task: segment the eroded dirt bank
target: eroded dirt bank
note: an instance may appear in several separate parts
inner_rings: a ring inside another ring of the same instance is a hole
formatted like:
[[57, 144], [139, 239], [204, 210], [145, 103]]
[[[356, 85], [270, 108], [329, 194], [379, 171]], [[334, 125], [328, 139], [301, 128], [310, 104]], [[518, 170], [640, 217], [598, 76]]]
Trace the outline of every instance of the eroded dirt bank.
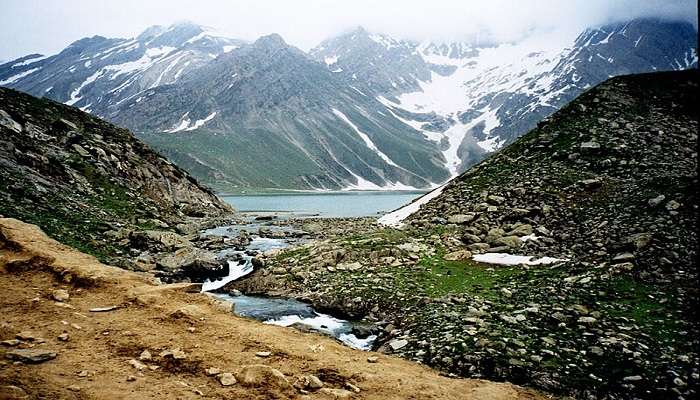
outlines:
[[544, 399], [538, 393], [511, 385], [478, 380], [450, 379], [420, 365], [384, 355], [353, 350], [325, 337], [267, 325], [233, 316], [225, 305], [197, 292], [196, 284], [159, 285], [143, 275], [100, 264], [97, 260], [50, 239], [34, 226], [12, 219], [0, 219], [0, 341], [0, 399], [133, 399], [137, 398], [182, 399], [196, 398], [257, 399], [292, 398], [421, 399]]

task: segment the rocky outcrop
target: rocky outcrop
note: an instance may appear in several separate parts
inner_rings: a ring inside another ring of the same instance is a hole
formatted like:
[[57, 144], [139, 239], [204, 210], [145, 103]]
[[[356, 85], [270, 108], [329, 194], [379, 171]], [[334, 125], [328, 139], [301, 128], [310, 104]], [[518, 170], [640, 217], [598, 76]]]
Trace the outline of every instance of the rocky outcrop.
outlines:
[[0, 88], [0, 214], [22, 218], [35, 223], [57, 238], [100, 255], [118, 254], [114, 241], [104, 240], [108, 233], [126, 227], [174, 230], [180, 225], [205, 218], [220, 217], [233, 211], [207, 188], [199, 184], [186, 172], [172, 164], [134, 137], [131, 133], [78, 110], [46, 99], [39, 99], [10, 89]]

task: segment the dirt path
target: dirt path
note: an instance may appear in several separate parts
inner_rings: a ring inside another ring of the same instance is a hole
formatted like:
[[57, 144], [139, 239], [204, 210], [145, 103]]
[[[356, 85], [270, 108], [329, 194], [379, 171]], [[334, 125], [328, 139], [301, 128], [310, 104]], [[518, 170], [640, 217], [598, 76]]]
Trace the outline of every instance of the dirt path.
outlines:
[[[43, 399], [276, 399], [280, 398], [319, 399], [329, 398], [384, 399], [544, 399], [540, 394], [511, 385], [476, 380], [450, 379], [417, 364], [383, 355], [352, 350], [331, 339], [236, 317], [226, 310], [226, 306], [204, 295], [191, 292], [197, 288], [187, 284], [157, 285], [144, 276], [100, 264], [93, 258], [53, 241], [34, 226], [12, 219], [0, 219], [0, 340], [7, 342], [0, 346], [0, 400], [20, 398]], [[21, 357], [19, 349], [48, 350], [57, 353], [55, 358], [36, 364], [12, 361], [7, 357]], [[213, 367], [232, 374], [238, 382], [224, 387], [216, 375], [208, 376], [206, 369]], [[92, 308], [118, 306], [114, 311], [90, 312]], [[70, 297], [61, 302], [54, 300], [66, 294], [55, 290], [66, 290]], [[312, 374], [324, 383], [320, 390], [314, 378], [302, 378]], [[368, 357], [377, 357], [376, 362], [369, 362]]]

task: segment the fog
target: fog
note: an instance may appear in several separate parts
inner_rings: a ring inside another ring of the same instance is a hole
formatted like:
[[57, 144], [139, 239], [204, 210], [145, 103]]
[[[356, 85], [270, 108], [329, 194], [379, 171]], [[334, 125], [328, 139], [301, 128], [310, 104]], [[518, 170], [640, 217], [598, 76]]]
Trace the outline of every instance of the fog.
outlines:
[[314, 0], [295, 1], [273, 0], [247, 0], [229, 1], [199, 0], [195, 2], [183, 0], [131, 0], [109, 1], [79, 0], [0, 0], [0, 59], [9, 59], [35, 52], [49, 54], [56, 53], [70, 43], [85, 36], [133, 37], [150, 25], [168, 25], [177, 21], [186, 20], [211, 27], [222, 35], [249, 40], [274, 32], [282, 35], [287, 42], [307, 50], [324, 39], [360, 25], [372, 31], [415, 40], [468, 40], [476, 35], [498, 41], [515, 41], [534, 32], [573, 32], [589, 26], [638, 17], [652, 17], [687, 20], [697, 26], [697, 5], [695, 1], [629, 0], [535, 0], [521, 1], [489, 0], [485, 1], [467, 0], [357, 0], [349, 2]]

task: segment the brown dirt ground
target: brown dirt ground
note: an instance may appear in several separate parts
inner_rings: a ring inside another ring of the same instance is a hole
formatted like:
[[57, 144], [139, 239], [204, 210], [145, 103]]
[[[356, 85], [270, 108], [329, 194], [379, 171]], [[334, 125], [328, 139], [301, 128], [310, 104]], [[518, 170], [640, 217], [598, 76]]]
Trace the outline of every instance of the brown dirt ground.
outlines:
[[[189, 284], [158, 285], [147, 276], [100, 264], [97, 260], [50, 239], [36, 227], [13, 219], [0, 219], [0, 340], [13, 339], [18, 332], [29, 331], [46, 342], [37, 344], [24, 341], [16, 347], [0, 346], [0, 400], [11, 398], [52, 399], [312, 399], [335, 398], [335, 394], [321, 391], [305, 393], [270, 380], [258, 386], [244, 386], [241, 382], [224, 388], [215, 377], [206, 376], [204, 369], [214, 367], [237, 375], [244, 365], [264, 364], [281, 371], [291, 384], [303, 375], [314, 374], [323, 380], [327, 388], [347, 388], [347, 382], [361, 389], [351, 397], [356, 399], [546, 399], [542, 394], [509, 384], [445, 377], [426, 367], [402, 359], [350, 349], [327, 337], [269, 325], [234, 316], [211, 297], [192, 292]], [[5, 352], [18, 348], [54, 349], [58, 354], [55, 359], [39, 364], [13, 363], [5, 358]], [[140, 372], [128, 362], [138, 358], [143, 350], [149, 350], [154, 359], [143, 362], [150, 367]], [[56, 303], [50, 296], [56, 288], [70, 291], [70, 298], [64, 303]], [[177, 348], [185, 352], [186, 359], [159, 357], [160, 351]], [[196, 305], [193, 315], [176, 318], [170, 314], [186, 305]], [[115, 305], [119, 308], [108, 312], [89, 312], [90, 308]], [[13, 397], [9, 386], [19, 387], [27, 393], [26, 397]], [[57, 336], [65, 332], [70, 335], [69, 342], [58, 341]], [[262, 359], [254, 354], [260, 351], [270, 351], [272, 355]], [[368, 363], [368, 356], [379, 356], [378, 363]]]

